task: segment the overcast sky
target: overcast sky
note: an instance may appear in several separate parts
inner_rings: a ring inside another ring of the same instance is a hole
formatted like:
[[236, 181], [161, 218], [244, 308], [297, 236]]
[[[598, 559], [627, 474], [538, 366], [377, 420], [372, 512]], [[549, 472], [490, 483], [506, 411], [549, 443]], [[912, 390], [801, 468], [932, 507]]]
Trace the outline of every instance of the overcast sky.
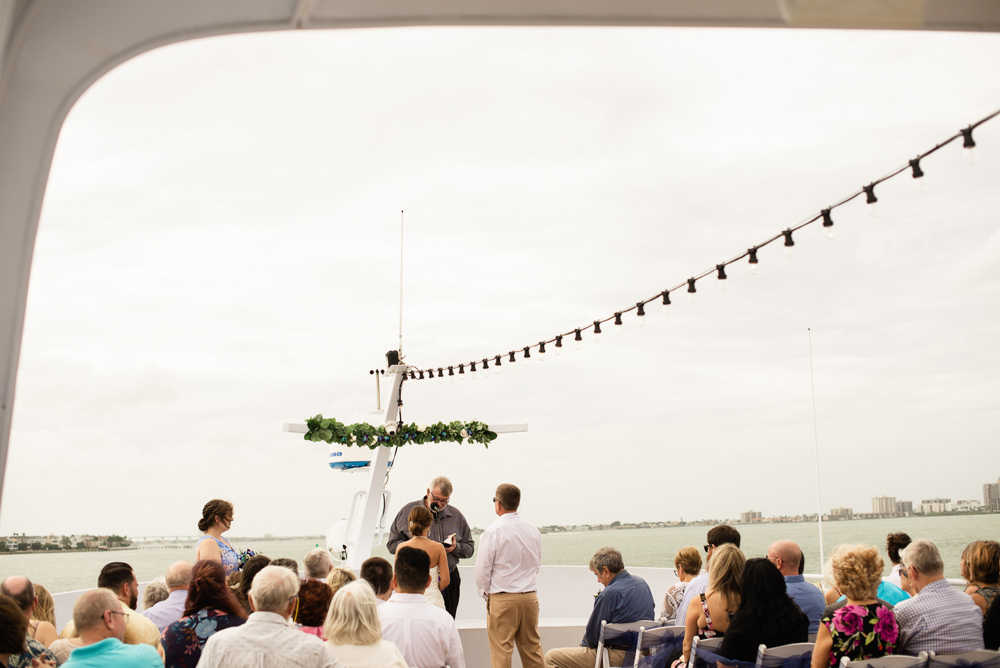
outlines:
[[[406, 28], [229, 36], [168, 46], [126, 62], [88, 90], [70, 113], [60, 138], [45, 199], [32, 271], [0, 533], [193, 534], [205, 500], [228, 497], [237, 507], [232, 535], [319, 534], [341, 517], [366, 476], [331, 472], [326, 448], [280, 429], [319, 412], [352, 423], [374, 408], [373, 369], [396, 344], [399, 301], [399, 211], [405, 209], [404, 350], [411, 364], [439, 367], [516, 350], [636, 304], [800, 222], [1000, 107], [1000, 35], [705, 29]], [[620, 337], [611, 333], [526, 368], [522, 362], [476, 382], [407, 385], [404, 419], [530, 423], [529, 433], [503, 435], [491, 446], [428, 445], [401, 449], [390, 480], [391, 515], [441, 473], [454, 481], [453, 503], [478, 527], [492, 521], [492, 490], [503, 481], [521, 486], [523, 515], [539, 524], [730, 518], [753, 508], [766, 516], [816, 511], [816, 470], [807, 328], [811, 328], [823, 510], [843, 506], [867, 513], [872, 497], [982, 499], [982, 484], [997, 480], [1000, 425], [1000, 123], [1000, 118], [976, 131], [978, 163], [967, 165], [957, 142], [924, 161], [925, 193], [906, 175], [878, 187], [879, 217], [872, 220], [862, 199], [836, 210], [833, 242], [817, 224], [798, 232], [791, 262], [779, 242], [760, 251], [760, 274], [750, 277], [744, 260], [730, 268], [725, 293], [712, 278], [701, 281], [694, 306], [677, 293], [669, 316], [652, 307], [641, 330], [630, 313]]]

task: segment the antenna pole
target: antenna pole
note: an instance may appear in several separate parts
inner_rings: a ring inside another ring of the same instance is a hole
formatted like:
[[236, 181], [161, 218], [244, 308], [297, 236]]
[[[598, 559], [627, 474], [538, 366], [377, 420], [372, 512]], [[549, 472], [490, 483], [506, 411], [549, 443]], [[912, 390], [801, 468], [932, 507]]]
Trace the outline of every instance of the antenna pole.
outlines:
[[812, 396], [814, 431], [814, 438], [816, 469], [817, 515], [819, 532], [820, 562], [822, 564], [825, 557], [823, 542], [822, 519], [822, 511], [820, 491], [820, 472], [817, 422], [812, 350], [811, 345], [811, 328], [807, 328], [807, 333], [809, 349], [810, 371], [810, 377]]
[[400, 354], [400, 358], [402, 361], [402, 353], [403, 349], [402, 340], [403, 312], [403, 233], [404, 213], [401, 209], [400, 242], [400, 304], [399, 327], [399, 344], [398, 349]]

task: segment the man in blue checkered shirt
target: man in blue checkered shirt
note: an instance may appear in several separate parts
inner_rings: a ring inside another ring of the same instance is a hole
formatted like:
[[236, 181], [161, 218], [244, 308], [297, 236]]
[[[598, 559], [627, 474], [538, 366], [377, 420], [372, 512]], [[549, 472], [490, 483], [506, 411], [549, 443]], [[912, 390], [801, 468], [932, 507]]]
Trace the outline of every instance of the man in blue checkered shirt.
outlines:
[[902, 554], [903, 568], [900, 573], [905, 582], [908, 577], [919, 594], [896, 605], [893, 611], [899, 627], [899, 636], [896, 653], [915, 655], [922, 651], [933, 651], [939, 654], [955, 654], [984, 648], [982, 612], [967, 594], [950, 586], [943, 576], [943, 561], [937, 548], [931, 541], [920, 539], [912, 542]]

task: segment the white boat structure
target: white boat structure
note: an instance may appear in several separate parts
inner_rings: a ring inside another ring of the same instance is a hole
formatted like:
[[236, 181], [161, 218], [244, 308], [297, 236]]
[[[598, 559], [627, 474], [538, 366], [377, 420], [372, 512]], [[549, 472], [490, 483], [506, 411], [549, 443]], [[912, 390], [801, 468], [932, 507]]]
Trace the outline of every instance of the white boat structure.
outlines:
[[[885, 29], [1000, 32], [1000, 4], [991, 0], [904, 0], [866, 3], [847, 0], [714, 0], [649, 2], [645, 0], [593, 0], [585, 3], [560, 0], [423, 0], [267, 0], [87, 0], [0, 0], [0, 395], [0, 495], [3, 489], [31, 266], [40, 213], [56, 143], [65, 118], [80, 96], [108, 71], [135, 56], [164, 45], [216, 35], [272, 31], [344, 29], [391, 26], [667, 26]], [[597, 586], [587, 567], [546, 566], [539, 579], [543, 647], [577, 645]], [[385, 527], [376, 522], [389, 448], [379, 448], [365, 489], [359, 492], [358, 519], [345, 534], [346, 560], [356, 567], [370, 552], [369, 530]], [[469, 666], [488, 666], [484, 607], [477, 603], [472, 566], [465, 566], [459, 619]], [[676, 577], [667, 569], [633, 568], [660, 595]], [[58, 594], [60, 625], [65, 622], [77, 592]]]

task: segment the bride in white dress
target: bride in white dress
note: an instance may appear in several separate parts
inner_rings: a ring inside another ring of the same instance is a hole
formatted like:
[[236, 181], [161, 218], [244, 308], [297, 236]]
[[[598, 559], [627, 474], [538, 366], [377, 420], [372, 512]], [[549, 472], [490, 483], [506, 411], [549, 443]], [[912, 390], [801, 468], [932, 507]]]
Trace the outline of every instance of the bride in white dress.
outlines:
[[426, 537], [433, 521], [433, 515], [424, 505], [418, 505], [412, 509], [408, 517], [409, 531], [413, 538], [398, 545], [397, 549], [404, 547], [410, 547], [419, 549], [429, 554], [431, 567], [430, 571], [431, 579], [430, 585], [425, 592], [425, 596], [429, 602], [445, 610], [444, 600], [440, 592], [450, 584], [450, 576], [448, 567], [447, 554], [444, 545]]

